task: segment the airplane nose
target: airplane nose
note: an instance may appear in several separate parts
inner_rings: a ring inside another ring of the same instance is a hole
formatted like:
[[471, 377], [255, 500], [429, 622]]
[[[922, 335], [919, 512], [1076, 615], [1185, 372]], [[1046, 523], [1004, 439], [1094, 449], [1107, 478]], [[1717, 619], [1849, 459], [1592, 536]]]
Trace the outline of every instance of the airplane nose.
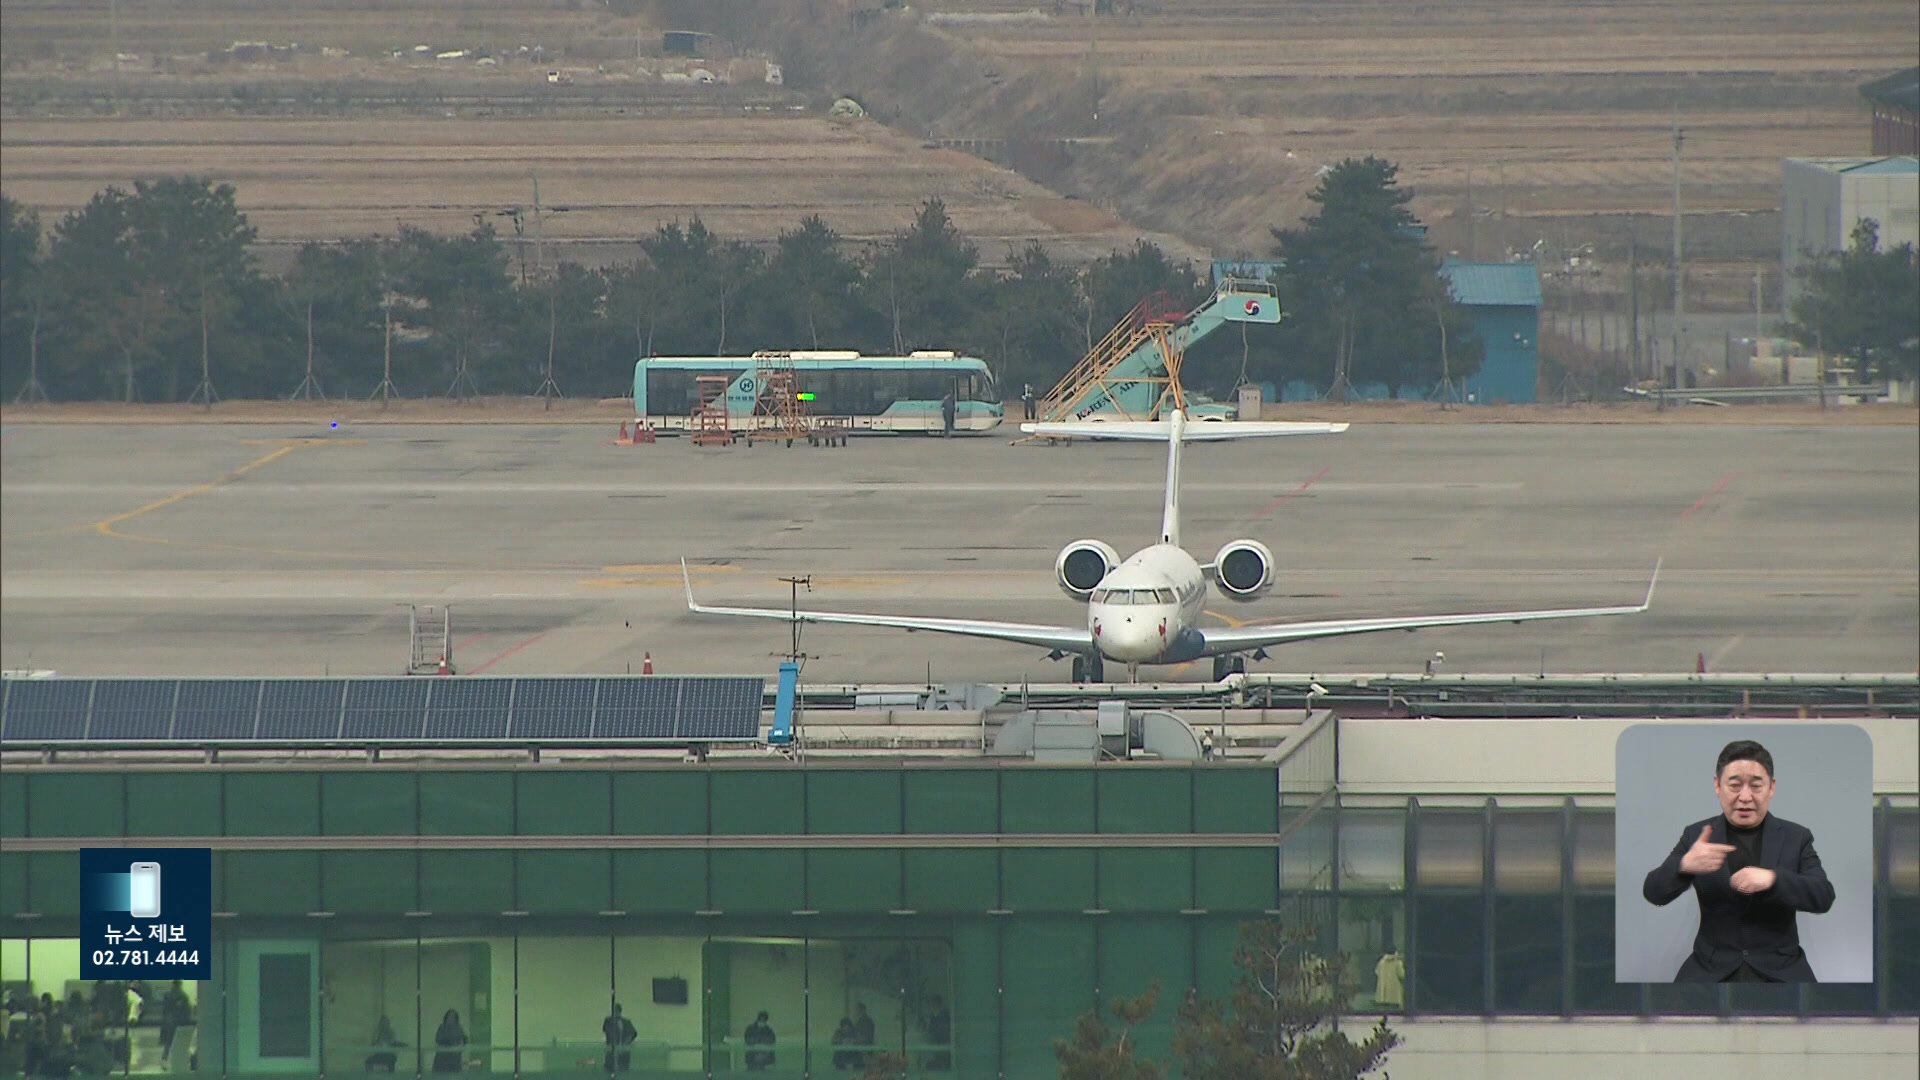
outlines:
[[1136, 615], [1128, 615], [1102, 621], [1097, 632], [1102, 647], [1108, 656], [1117, 660], [1137, 662], [1151, 659], [1162, 651], [1163, 640], [1157, 627], [1164, 627], [1164, 620]]

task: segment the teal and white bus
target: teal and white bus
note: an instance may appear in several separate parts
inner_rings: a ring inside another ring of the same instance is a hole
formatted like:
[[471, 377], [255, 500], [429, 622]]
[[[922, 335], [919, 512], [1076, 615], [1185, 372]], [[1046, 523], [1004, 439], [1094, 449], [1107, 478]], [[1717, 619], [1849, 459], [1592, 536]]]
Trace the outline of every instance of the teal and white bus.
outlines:
[[946, 351], [917, 351], [905, 356], [866, 356], [854, 351], [759, 352], [737, 357], [649, 357], [636, 362], [633, 396], [636, 424], [661, 433], [685, 432], [695, 426], [694, 416], [701, 406], [697, 376], [726, 376], [727, 426], [739, 433], [772, 424], [772, 417], [755, 415], [768, 370], [791, 365], [805, 411], [813, 417], [839, 419], [850, 431], [878, 433], [937, 433], [943, 430], [942, 401], [949, 392], [955, 397], [955, 432], [980, 433], [995, 429], [1003, 420], [1003, 405], [993, 375], [983, 360]]

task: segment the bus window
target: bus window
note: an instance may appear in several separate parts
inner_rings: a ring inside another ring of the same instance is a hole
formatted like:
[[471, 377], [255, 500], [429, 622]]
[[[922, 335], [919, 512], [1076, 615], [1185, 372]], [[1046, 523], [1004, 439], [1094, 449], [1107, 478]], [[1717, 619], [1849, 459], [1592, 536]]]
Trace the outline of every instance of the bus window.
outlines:
[[646, 412], [652, 415], [671, 415], [690, 414], [698, 403], [693, 400], [693, 373], [682, 370], [648, 368], [646, 375]]

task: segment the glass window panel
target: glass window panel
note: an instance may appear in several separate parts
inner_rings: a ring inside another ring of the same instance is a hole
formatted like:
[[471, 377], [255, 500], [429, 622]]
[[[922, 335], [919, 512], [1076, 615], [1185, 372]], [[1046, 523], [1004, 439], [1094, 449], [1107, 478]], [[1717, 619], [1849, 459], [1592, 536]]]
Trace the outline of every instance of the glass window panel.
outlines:
[[1603, 1015], [1632, 1015], [1638, 1008], [1639, 985], [1617, 983], [1615, 977], [1615, 896], [1609, 891], [1575, 895], [1573, 902], [1574, 919], [1573, 948], [1573, 1009], [1575, 1013]]
[[1920, 895], [1920, 811], [1910, 808], [1900, 808], [1887, 811], [1887, 879], [1895, 895], [1906, 896]]
[[[1059, 1064], [1054, 1052], [1055, 1041], [1070, 1035], [1079, 1016], [1096, 1006], [1095, 928], [1089, 919], [1075, 918], [1010, 919], [1003, 923], [1001, 945], [1003, 1044], [1002, 1076], [1023, 1078], [1058, 1076]], [[1163, 988], [1165, 998], [1180, 999]]]
[[1405, 809], [1343, 809], [1339, 812], [1342, 883], [1343, 888], [1366, 889], [1399, 889], [1405, 886]]
[[1870, 1016], [1875, 1012], [1878, 989], [1873, 983], [1859, 984], [1808, 984], [1804, 987], [1807, 1014], [1814, 1016]]
[[[518, 990], [517, 1028], [510, 1011], [502, 1015], [500, 1044], [511, 1050], [517, 1046], [520, 1072], [528, 1074], [605, 1073], [608, 1049], [604, 1036], [604, 1023], [617, 1000], [626, 1011], [634, 994], [615, 994], [612, 937], [593, 935], [563, 936], [523, 936], [498, 942], [500, 965], [514, 974], [507, 987]], [[429, 1019], [438, 1023], [442, 1010], [429, 1009]], [[434, 1002], [423, 982], [422, 1001]], [[448, 948], [459, 948], [466, 943], [448, 942]], [[511, 1011], [513, 998], [502, 998]], [[507, 1055], [505, 1064], [512, 1065], [512, 1053]]]
[[1538, 894], [1557, 893], [1560, 887], [1562, 814], [1559, 810], [1499, 810], [1495, 822], [1494, 876], [1496, 891], [1509, 894]]
[[1171, 589], [1163, 588], [1155, 589], [1155, 594], [1159, 603], [1166, 604], [1170, 604], [1175, 602], [1175, 598]]
[[[80, 980], [78, 940], [67, 938], [41, 938], [0, 942], [0, 990], [9, 1004], [11, 1040], [8, 1073], [25, 1067], [25, 1044], [30, 1038], [38, 1043], [35, 1062], [46, 1075], [96, 1075], [131, 1072], [198, 1072], [198, 983], [177, 981], [166, 983]], [[45, 1032], [57, 1026], [63, 1037], [49, 1039]]]
[[[420, 939], [417, 952], [421, 1053], [424, 1071], [509, 1074], [513, 1073], [515, 952], [512, 938], [441, 937]], [[523, 1025], [530, 1012], [539, 1017], [555, 994], [536, 994], [531, 1002], [523, 998], [520, 1012]], [[593, 970], [585, 968], [570, 974], [575, 982], [593, 985]], [[605, 975], [599, 979], [604, 1001]], [[601, 973], [606, 971], [603, 944]]]
[[1406, 928], [1406, 900], [1404, 895], [1341, 893], [1339, 941], [1355, 990], [1350, 1007], [1359, 1014], [1396, 1013], [1405, 1009], [1406, 955], [1404, 951]]
[[1559, 895], [1496, 895], [1494, 913], [1494, 1008], [1502, 1014], [1555, 1014], [1560, 1012], [1563, 965], [1561, 943], [1561, 903]]
[[1482, 1013], [1484, 964], [1486, 943], [1483, 928], [1482, 896], [1478, 893], [1416, 894], [1413, 901], [1416, 922], [1413, 942], [1416, 953], [1410, 972], [1413, 980], [1413, 1006], [1423, 1013], [1467, 1015]]
[[1729, 985], [1729, 1011], [1735, 1015], [1758, 1016], [1792, 1016], [1798, 1013], [1800, 988], [1797, 984], [1767, 984], [1735, 983]]
[[[905, 1054], [918, 1068], [933, 1070], [931, 1061], [951, 1061], [951, 958], [945, 942], [885, 940], [861, 941], [814, 940], [809, 951], [810, 1016], [807, 1027], [808, 1067], [813, 1075], [863, 1070], [875, 1053]], [[950, 1071], [951, 1064], [940, 1064], [937, 1071]]]
[[0, 1006], [25, 996], [32, 996], [27, 964], [27, 940], [23, 938], [0, 938]]
[[1457, 887], [1480, 888], [1484, 875], [1484, 812], [1477, 809], [1455, 809], [1421, 808], [1419, 812], [1417, 842], [1414, 854], [1417, 879], [1421, 887]]
[[1583, 809], [1576, 812], [1573, 824], [1573, 884], [1576, 889], [1613, 891], [1615, 876], [1615, 824], [1613, 810]]
[[1698, 983], [1656, 983], [1647, 985], [1651, 1012], [1655, 1015], [1695, 1016], [1714, 1015], [1718, 1013], [1718, 985]]
[[713, 1075], [731, 1075], [764, 1072], [801, 1076], [807, 1041], [809, 948], [804, 938], [713, 938], [704, 949], [708, 1047]]
[[[642, 1074], [704, 1074], [702, 1020], [705, 995], [703, 955], [705, 936], [625, 936], [614, 939], [614, 997], [621, 1010], [621, 1019], [633, 1028], [625, 1053], [625, 1067]], [[600, 1036], [605, 1041], [609, 1034], [627, 1036], [625, 1025], [611, 1024], [612, 1016], [604, 1005]]]
[[323, 1068], [334, 1073], [416, 1073], [431, 1063], [420, 1061], [419, 1017], [415, 997], [418, 972], [416, 939], [398, 939], [325, 942], [321, 951], [321, 1017]]
[[1289, 812], [1285, 826], [1294, 829], [1282, 846], [1280, 854], [1280, 890], [1284, 893], [1328, 892], [1332, 888], [1336, 811], [1331, 803], [1314, 811], [1304, 820]]
[[1888, 1006], [1895, 1014], [1912, 1015], [1920, 1011], [1920, 897], [1894, 895], [1887, 898], [1888, 917], [1883, 938], [1878, 946], [1887, 958]]

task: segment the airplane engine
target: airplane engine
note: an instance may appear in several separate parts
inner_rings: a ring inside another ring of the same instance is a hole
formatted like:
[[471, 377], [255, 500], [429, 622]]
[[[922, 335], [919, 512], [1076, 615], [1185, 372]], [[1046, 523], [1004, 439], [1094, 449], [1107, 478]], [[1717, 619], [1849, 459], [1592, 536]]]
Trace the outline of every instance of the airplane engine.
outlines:
[[1219, 550], [1214, 559], [1216, 585], [1221, 594], [1234, 601], [1246, 602], [1258, 599], [1270, 589], [1274, 582], [1274, 556], [1263, 543], [1248, 539], [1239, 539], [1228, 543]]
[[1092, 591], [1121, 560], [1117, 552], [1111, 545], [1099, 540], [1077, 540], [1063, 548], [1056, 561], [1057, 581], [1062, 591], [1077, 601], [1087, 601]]

